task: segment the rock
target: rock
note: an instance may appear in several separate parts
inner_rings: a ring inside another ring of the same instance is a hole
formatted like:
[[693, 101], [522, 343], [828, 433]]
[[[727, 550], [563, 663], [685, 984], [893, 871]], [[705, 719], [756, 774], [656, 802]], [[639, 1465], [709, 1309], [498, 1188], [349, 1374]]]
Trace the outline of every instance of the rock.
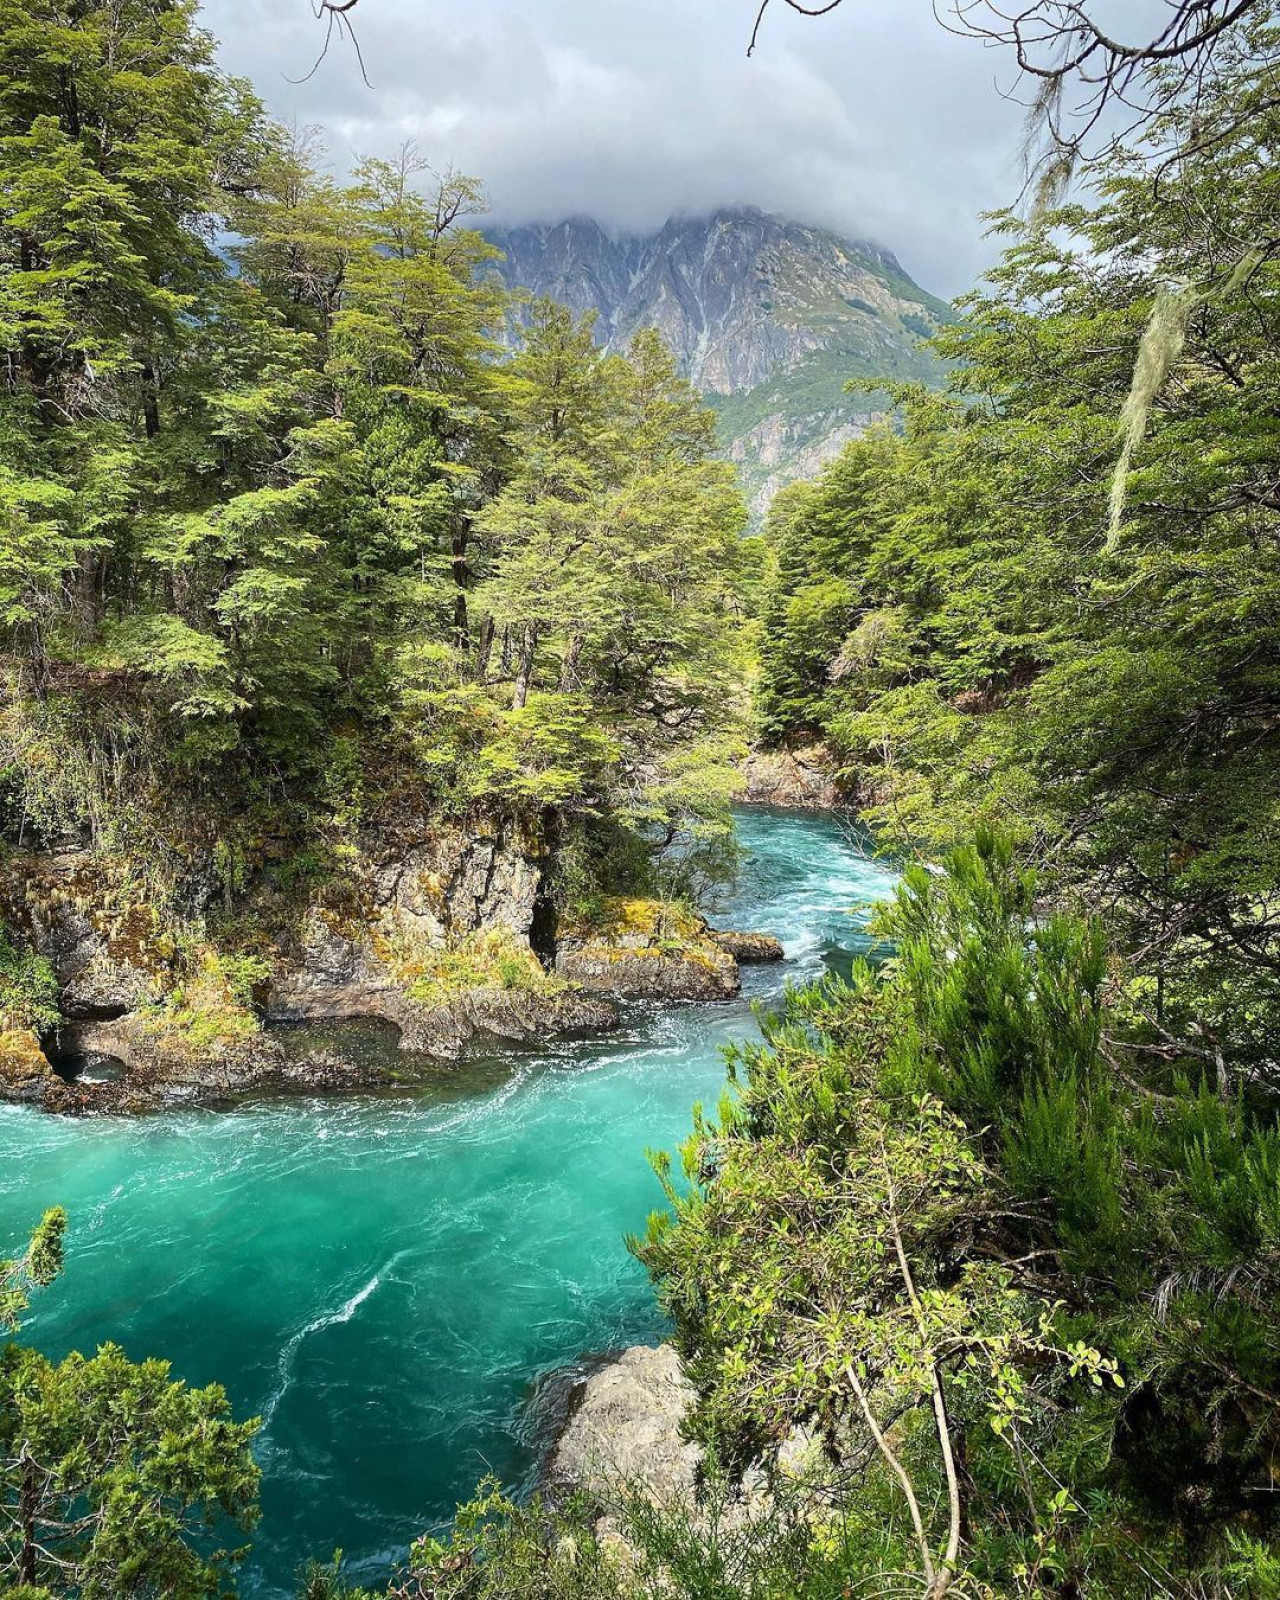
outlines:
[[737, 963], [702, 917], [676, 902], [621, 896], [602, 899], [587, 913], [562, 927], [557, 950], [556, 973], [586, 987], [632, 998], [705, 999], [726, 998], [738, 992]]
[[16, 851], [5, 864], [2, 896], [6, 913], [27, 932], [35, 948], [50, 961], [60, 985], [62, 1014], [74, 1018], [112, 1017], [158, 1000], [164, 990], [164, 964], [155, 954], [155, 932], [149, 915], [143, 907], [117, 908], [111, 906], [99, 863], [88, 852], [68, 851], [49, 854]]
[[761, 933], [720, 930], [713, 930], [712, 936], [716, 943], [730, 954], [740, 964], [764, 964], [782, 961], [785, 957], [785, 951], [780, 941], [771, 935]]
[[583, 1382], [567, 1422], [550, 1455], [546, 1474], [552, 1486], [581, 1488], [603, 1493], [622, 1479], [664, 1501], [693, 1499], [701, 1456], [700, 1448], [680, 1438], [680, 1424], [695, 1394], [692, 1386], [684, 1376], [674, 1347], [665, 1344], [655, 1348], [639, 1346], [627, 1350]]
[[556, 970], [568, 980], [590, 990], [623, 999], [680, 1002], [720, 1001], [734, 998], [740, 993], [741, 983], [736, 961], [724, 951], [718, 951], [720, 959], [699, 954], [642, 949], [622, 949], [612, 946], [591, 945], [561, 951]]
[[215, 1040], [197, 1046], [177, 1031], [165, 1026], [163, 1018], [150, 1013], [131, 1013], [115, 1019], [75, 1023], [60, 1029], [59, 1046], [66, 1054], [102, 1054], [123, 1062], [129, 1089], [152, 1100], [162, 1099], [176, 1090], [202, 1097], [223, 1097], [257, 1087], [283, 1071], [284, 1055], [280, 1045], [265, 1034]]
[[35, 1033], [27, 1029], [10, 1028], [0, 1031], [0, 1100], [40, 1102], [57, 1079]]
[[[618, 1555], [626, 1567], [635, 1567], [641, 1555], [629, 1540], [625, 1502], [639, 1492], [656, 1505], [672, 1509], [681, 1522], [705, 1523], [709, 1511], [701, 1502], [703, 1448], [681, 1436], [684, 1419], [696, 1396], [671, 1344], [632, 1348], [600, 1366], [587, 1357], [588, 1376], [577, 1385], [565, 1420], [542, 1474], [552, 1496], [575, 1490], [587, 1491], [602, 1507], [595, 1529], [600, 1545]], [[715, 1495], [712, 1515], [721, 1530], [747, 1526], [770, 1511], [778, 1475], [813, 1486], [826, 1483], [829, 1504], [830, 1476], [820, 1440], [808, 1429], [796, 1427], [781, 1441], [767, 1467], [757, 1463], [726, 1493]]]
[[847, 808], [848, 800], [835, 778], [836, 759], [828, 747], [816, 743], [777, 750], [754, 749], [741, 767], [744, 788], [741, 797], [744, 802], [795, 810], [824, 811]]
[[716, 1001], [734, 998], [742, 986], [737, 962], [700, 917], [656, 901], [619, 899], [607, 901], [592, 921], [566, 930], [557, 953], [556, 974], [586, 989], [622, 998], [668, 1001]]
[[[555, 920], [550, 885], [557, 825], [550, 814], [531, 822], [503, 816], [446, 823], [408, 804], [386, 810], [362, 834], [349, 870], [300, 895], [289, 877], [268, 865], [259, 873], [245, 909], [273, 971], [269, 988], [253, 997], [268, 1024], [376, 1018], [394, 1025], [404, 1050], [453, 1060], [478, 1032], [516, 1041], [611, 1028], [619, 1018], [613, 1002], [547, 974], [542, 964], [555, 950]], [[159, 1103], [172, 1098], [218, 1099], [262, 1087], [341, 1089], [403, 1081], [395, 1070], [355, 1067], [323, 1048], [313, 1060], [290, 1061], [278, 1040], [261, 1031], [247, 997], [230, 991], [211, 945], [206, 978], [175, 965], [173, 946], [148, 908], [121, 899], [108, 862], [82, 850], [51, 853], [13, 852], [0, 867], [0, 912], [50, 960], [60, 981], [66, 1054], [100, 1051], [124, 1063], [125, 1089], [78, 1080], [70, 1086], [14, 1042], [0, 1095], [20, 1096], [74, 1110]], [[195, 882], [180, 897], [190, 939], [207, 945], [208, 894]], [[211, 991], [203, 1011], [185, 994], [171, 1007], [166, 999], [198, 980]]]
[[595, 997], [562, 990], [477, 985], [434, 1004], [417, 1002], [410, 996], [415, 971], [431, 965], [431, 956], [487, 935], [508, 935], [514, 952], [543, 951], [554, 942], [549, 879], [553, 859], [551, 834], [501, 819], [479, 820], [466, 829], [414, 814], [401, 814], [365, 831], [360, 858], [342, 905], [310, 905], [293, 940], [283, 945], [283, 963], [266, 1002], [268, 1022], [306, 1022], [380, 1018], [399, 1028], [402, 1048], [453, 1060], [478, 1032], [521, 1041], [559, 1033], [606, 1029], [617, 1024], [616, 1007]]
[[480, 987], [439, 1005], [406, 1009], [400, 1047], [447, 1059], [455, 1059], [473, 1037], [481, 1032], [511, 1042], [537, 1041], [567, 1034], [610, 1030], [618, 1025], [618, 1009], [607, 999], [570, 990], [548, 993]]
[[433, 817], [399, 817], [365, 833], [361, 842], [369, 899], [368, 921], [382, 937], [438, 944], [484, 930], [503, 929], [537, 947], [539, 919], [547, 914], [553, 851], [549, 833], [524, 828], [507, 819], [479, 819], [465, 827], [443, 825]]

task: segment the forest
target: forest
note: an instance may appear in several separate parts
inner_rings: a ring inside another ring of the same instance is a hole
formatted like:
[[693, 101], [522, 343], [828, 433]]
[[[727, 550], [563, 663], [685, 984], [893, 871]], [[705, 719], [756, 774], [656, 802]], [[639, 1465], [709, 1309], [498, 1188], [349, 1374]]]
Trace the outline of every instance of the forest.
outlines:
[[[486, 1480], [449, 1530], [426, 1531], [381, 1592], [402, 1600], [666, 1595], [715, 1600], [912, 1596], [1276, 1600], [1280, 1595], [1280, 793], [1280, 17], [1271, 4], [1180, 7], [1212, 32], [1128, 66], [1148, 110], [1097, 151], [1050, 132], [1033, 204], [995, 216], [1002, 260], [933, 338], [947, 386], [893, 385], [891, 417], [777, 499], [757, 539], [706, 409], [654, 332], [620, 358], [598, 352], [590, 318], [507, 294], [489, 271], [481, 186], [404, 149], [334, 178], [316, 135], [275, 126], [249, 86], [224, 74], [188, 0], [0, 1], [0, 438], [0, 816], [9, 874], [72, 840], [93, 859], [103, 914], [143, 944], [167, 1049], [252, 1029], [286, 909], [349, 884], [368, 828], [407, 808], [443, 829], [500, 817], [544, 841], [561, 924], [643, 900], [686, 914], [736, 866], [731, 803], [745, 746], [823, 745], [856, 814], [902, 873], [873, 962], [788, 993], [755, 1042], [729, 1049], [727, 1089], [677, 1154], [652, 1156], [666, 1201], [629, 1245], [649, 1274], [696, 1398], [685, 1427], [704, 1455], [699, 1505], [657, 1504], [633, 1485], [549, 1500]], [[0, 1591], [27, 1599], [225, 1594], [258, 1516], [253, 1419], [112, 1346], [54, 1362], [19, 1340], [20, 1322], [61, 1271], [66, 1215], [51, 1210], [0, 1275]], [[0, 1073], [19, 1081], [58, 1016], [59, 983], [9, 900], [0, 947]], [[372, 1597], [323, 1549], [297, 1580], [306, 1600]], [[492, 950], [467, 944], [462, 979]]]

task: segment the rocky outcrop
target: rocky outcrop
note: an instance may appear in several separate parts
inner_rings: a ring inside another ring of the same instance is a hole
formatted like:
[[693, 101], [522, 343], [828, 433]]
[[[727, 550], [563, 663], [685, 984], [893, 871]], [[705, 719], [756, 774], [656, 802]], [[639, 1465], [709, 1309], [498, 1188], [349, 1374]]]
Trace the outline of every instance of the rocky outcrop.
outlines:
[[115, 908], [103, 882], [101, 863], [86, 851], [67, 851], [44, 854], [23, 850], [7, 857], [0, 883], [0, 903], [9, 922], [26, 933], [35, 949], [49, 960], [61, 986], [61, 1008], [65, 1016], [76, 1019], [113, 1017], [158, 1000], [166, 987], [166, 961], [159, 948], [152, 919], [141, 907]]
[[741, 769], [743, 787], [740, 797], [744, 803], [807, 811], [827, 811], [847, 808], [849, 802], [835, 775], [837, 765], [833, 753], [825, 745], [814, 743], [775, 750], [755, 749], [749, 754]]
[[556, 974], [585, 989], [628, 999], [678, 1001], [712, 1001], [730, 999], [740, 993], [741, 983], [737, 960], [717, 939], [704, 920], [681, 909], [651, 900], [617, 899], [607, 901], [589, 923], [566, 928], [557, 953]]
[[545, 1473], [551, 1487], [605, 1490], [621, 1481], [642, 1487], [660, 1500], [693, 1499], [701, 1457], [700, 1448], [680, 1437], [681, 1422], [694, 1397], [694, 1389], [684, 1375], [674, 1348], [668, 1343], [654, 1348], [639, 1346], [627, 1350], [585, 1379], [573, 1399], [570, 1415], [550, 1455]]
[[[716, 931], [685, 909], [651, 900], [606, 900], [589, 921], [558, 929], [552, 907], [553, 821], [528, 825], [502, 818], [455, 825], [408, 811], [367, 829], [344, 869], [300, 893], [283, 846], [256, 875], [240, 917], [250, 936], [240, 948], [222, 949], [211, 935], [207, 893], [192, 906], [190, 925], [161, 928], [84, 854], [32, 856], [0, 875], [0, 912], [52, 962], [61, 984], [62, 1028], [48, 1044], [56, 1073], [34, 1036], [14, 1039], [0, 1064], [0, 1095], [78, 1111], [137, 1109], [175, 1098], [219, 1101], [251, 1091], [283, 1088], [327, 1092], [412, 1081], [415, 1057], [455, 1060], [478, 1034], [518, 1042], [611, 1029], [620, 1019], [615, 1000], [697, 1002], [730, 1000], [740, 992], [739, 962], [781, 960], [781, 945], [767, 934]], [[272, 1028], [362, 1020], [390, 1024], [406, 1058], [403, 1065], [349, 1061], [324, 1039], [311, 1055], [284, 1048]], [[80, 1073], [75, 1063], [95, 1056], [120, 1065], [116, 1077]]]
[[[543, 1477], [552, 1496], [582, 1489], [594, 1497], [603, 1509], [595, 1531], [602, 1544], [630, 1565], [638, 1555], [629, 1542], [624, 1505], [638, 1494], [695, 1522], [707, 1513], [700, 1499], [704, 1450], [683, 1436], [683, 1424], [696, 1395], [671, 1344], [632, 1348], [602, 1364], [588, 1362], [588, 1373], [570, 1397], [567, 1418], [547, 1458]], [[796, 1428], [782, 1441], [768, 1464], [753, 1467], [726, 1498], [718, 1497], [715, 1515], [722, 1527], [746, 1524], [768, 1509], [780, 1476], [818, 1486], [828, 1474], [822, 1448], [808, 1429]]]
[[36, 1035], [27, 1029], [10, 1028], [0, 1031], [0, 1099], [40, 1103], [56, 1081], [56, 1077]]
[[715, 942], [741, 965], [775, 963], [785, 959], [785, 951], [780, 941], [773, 936], [764, 933], [723, 930], [714, 930], [711, 935]]

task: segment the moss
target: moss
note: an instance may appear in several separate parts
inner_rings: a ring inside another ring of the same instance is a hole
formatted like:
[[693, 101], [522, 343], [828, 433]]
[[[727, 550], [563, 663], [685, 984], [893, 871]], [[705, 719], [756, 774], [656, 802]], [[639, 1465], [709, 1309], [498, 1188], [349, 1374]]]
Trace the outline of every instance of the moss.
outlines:
[[687, 962], [711, 972], [723, 971], [730, 959], [720, 945], [715, 942], [703, 918], [679, 902], [633, 897], [602, 897], [564, 931], [568, 940], [582, 944], [583, 952], [594, 959], [615, 963], [671, 958]]
[[35, 1032], [27, 1028], [8, 1026], [0, 1030], [0, 1085], [11, 1088], [17, 1088], [50, 1076], [52, 1072], [49, 1062], [42, 1050]]
[[472, 933], [442, 946], [406, 945], [391, 941], [376, 941], [375, 949], [414, 1002], [425, 1007], [439, 1006], [477, 989], [498, 990], [547, 996], [563, 992], [569, 986], [544, 969], [532, 950], [510, 930], [498, 929]]
[[259, 956], [226, 954], [204, 944], [188, 955], [188, 972], [161, 1004], [145, 1015], [145, 1028], [159, 1048], [194, 1055], [212, 1054], [244, 1043], [260, 1034], [261, 1025], [253, 1006], [253, 989], [270, 975], [270, 965]]
[[19, 1033], [28, 1032], [34, 1037], [55, 1027], [59, 1019], [57, 980], [49, 961], [31, 951], [20, 948], [0, 923], [0, 1029]]
[[673, 952], [689, 944], [702, 943], [706, 937], [706, 925], [702, 918], [677, 902], [635, 897], [617, 896], [598, 898], [587, 906], [565, 929], [567, 937], [607, 943], [640, 937]]

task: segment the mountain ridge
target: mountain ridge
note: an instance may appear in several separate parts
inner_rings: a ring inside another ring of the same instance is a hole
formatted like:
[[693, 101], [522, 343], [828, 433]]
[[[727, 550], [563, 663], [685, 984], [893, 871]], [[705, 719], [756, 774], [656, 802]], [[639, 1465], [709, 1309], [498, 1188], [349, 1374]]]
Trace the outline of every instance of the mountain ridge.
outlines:
[[951, 316], [946, 304], [913, 282], [890, 249], [747, 206], [732, 206], [704, 214], [677, 214], [649, 234], [609, 230], [587, 215], [487, 232], [505, 258], [494, 269], [508, 287], [558, 299], [578, 313], [596, 312], [598, 341], [609, 351], [623, 351], [641, 327], [658, 327], [688, 377], [720, 413], [722, 449], [736, 463], [757, 520], [784, 483], [809, 475], [881, 414], [867, 398], [850, 396], [843, 387], [849, 378], [939, 380], [942, 368], [918, 343]]

